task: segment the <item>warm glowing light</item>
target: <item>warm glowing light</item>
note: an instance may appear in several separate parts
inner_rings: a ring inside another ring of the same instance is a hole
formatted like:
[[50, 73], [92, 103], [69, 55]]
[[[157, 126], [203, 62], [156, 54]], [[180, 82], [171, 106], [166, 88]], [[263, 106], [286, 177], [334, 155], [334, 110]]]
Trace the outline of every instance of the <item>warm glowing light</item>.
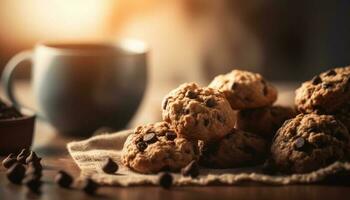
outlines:
[[120, 42], [120, 46], [124, 49], [131, 52], [138, 53], [142, 53], [146, 51], [147, 50], [147, 46], [144, 42], [134, 39], [125, 39]]
[[116, 1], [112, 0], [29, 0], [17, 1], [3, 0], [6, 2], [1, 2], [4, 7], [0, 8], [2, 22], [0, 22], [0, 27], [2, 30], [2, 34], [8, 36], [5, 38], [10, 39], [20, 38], [23, 41], [48, 40], [78, 40], [101, 39], [105, 37], [109, 27], [108, 21], [109, 17], [113, 10]]

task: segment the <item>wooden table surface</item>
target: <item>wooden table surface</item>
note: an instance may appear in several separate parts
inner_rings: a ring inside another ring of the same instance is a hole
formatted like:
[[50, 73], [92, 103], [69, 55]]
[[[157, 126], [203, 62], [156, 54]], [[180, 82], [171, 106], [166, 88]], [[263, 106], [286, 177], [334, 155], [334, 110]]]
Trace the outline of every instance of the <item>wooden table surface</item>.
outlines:
[[[43, 121], [37, 121], [33, 148], [39, 155], [43, 157], [44, 174], [43, 178], [44, 184], [41, 189], [42, 195], [35, 195], [27, 191], [24, 186], [16, 185], [9, 183], [5, 176], [5, 170], [1, 165], [0, 170], [0, 200], [35, 199], [49, 200], [62, 199], [68, 200], [89, 199], [126, 199], [130, 200], [143, 199], [153, 199], [151, 200], [165, 199], [169, 200], [174, 199], [216, 199], [220, 200], [227, 199], [298, 199], [343, 199], [349, 196], [350, 188], [348, 183], [336, 184], [322, 183], [310, 185], [272, 186], [265, 185], [249, 184], [229, 186], [191, 187], [178, 187], [167, 190], [157, 187], [152, 186], [124, 188], [120, 187], [104, 187], [100, 188], [95, 196], [89, 196], [78, 190], [74, 189], [62, 189], [53, 183], [53, 178], [57, 171], [61, 169], [68, 171], [75, 176], [79, 176], [79, 170], [73, 161], [69, 156], [65, 146], [66, 143], [77, 139], [64, 136], [55, 132], [53, 128]], [[27, 83], [21, 83], [19, 89], [22, 97], [28, 97], [30, 91]], [[285, 92], [281, 98], [283, 103], [290, 100], [292, 92]], [[1, 161], [4, 158], [0, 157]], [[26, 101], [32, 101], [27, 99]]]

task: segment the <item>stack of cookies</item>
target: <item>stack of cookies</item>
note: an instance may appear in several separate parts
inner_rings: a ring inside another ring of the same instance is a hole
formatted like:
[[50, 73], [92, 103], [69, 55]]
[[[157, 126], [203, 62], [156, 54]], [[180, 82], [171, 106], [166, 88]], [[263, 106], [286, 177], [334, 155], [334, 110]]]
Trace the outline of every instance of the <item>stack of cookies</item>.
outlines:
[[290, 173], [303, 173], [312, 171], [331, 164], [336, 161], [348, 160], [350, 148], [350, 138], [348, 130], [350, 127], [350, 108], [350, 67], [332, 69], [322, 73], [303, 83], [296, 91], [295, 101], [296, 107], [301, 114], [294, 118], [285, 122], [285, 123], [278, 131], [271, 148], [271, 153], [275, 164], [280, 171]]
[[[140, 173], [157, 173], [161, 171], [179, 171], [195, 161], [204, 166], [215, 168], [231, 168], [253, 166], [264, 162], [269, 155], [279, 171], [290, 173], [303, 173], [317, 169], [337, 160], [345, 159], [348, 154], [350, 137], [347, 129], [338, 119], [349, 126], [350, 118], [343, 108], [350, 109], [350, 89], [350, 69], [341, 68], [333, 70], [333, 75], [321, 74], [312, 80], [305, 83], [297, 91], [296, 103], [298, 112], [306, 113], [297, 115], [295, 108], [273, 105], [277, 98], [277, 90], [259, 74], [240, 70], [234, 70], [227, 74], [218, 76], [206, 87], [201, 87], [195, 83], [186, 83], [171, 91], [164, 99], [162, 105], [162, 122], [137, 127], [125, 142], [122, 154], [122, 163], [133, 170]], [[330, 91], [324, 88], [332, 84]]]

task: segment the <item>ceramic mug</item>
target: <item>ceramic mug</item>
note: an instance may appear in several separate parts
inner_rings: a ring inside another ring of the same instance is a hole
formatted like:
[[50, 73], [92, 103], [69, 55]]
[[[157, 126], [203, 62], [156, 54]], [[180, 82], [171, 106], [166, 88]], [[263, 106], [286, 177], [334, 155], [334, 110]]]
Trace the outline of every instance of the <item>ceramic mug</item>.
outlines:
[[92, 44], [46, 43], [37, 44], [33, 50], [21, 52], [13, 57], [8, 63], [5, 68], [2, 77], [2, 82], [8, 99], [17, 107], [21, 107], [14, 94], [13, 87], [13, 80], [15, 68], [23, 61], [28, 60], [32, 61], [32, 85], [35, 97], [38, 107], [37, 115], [42, 117], [49, 122], [61, 133], [77, 136], [87, 136], [91, 135], [93, 131], [100, 127], [109, 127], [116, 130], [124, 128], [135, 113], [142, 99], [145, 89], [147, 81], [147, 48], [145, 44], [139, 41], [124, 40], [116, 45], [107, 43]]

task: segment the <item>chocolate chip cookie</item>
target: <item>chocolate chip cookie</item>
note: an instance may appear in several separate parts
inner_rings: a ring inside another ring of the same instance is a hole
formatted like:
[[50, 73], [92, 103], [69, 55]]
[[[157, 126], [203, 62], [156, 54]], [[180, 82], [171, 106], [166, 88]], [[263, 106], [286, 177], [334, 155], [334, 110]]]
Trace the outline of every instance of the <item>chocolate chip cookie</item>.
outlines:
[[330, 114], [332, 114], [345, 125], [348, 129], [350, 132], [350, 102], [347, 102], [346, 104], [341, 107], [341, 108], [336, 111], [332, 113]]
[[262, 107], [272, 105], [276, 101], [277, 97], [277, 90], [269, 83], [259, 74], [246, 71], [238, 70], [234, 70], [229, 73], [215, 77], [213, 81], [209, 85], [209, 87], [219, 90], [223, 92], [230, 103], [231, 107], [235, 110], [254, 108]]
[[230, 133], [221, 140], [217, 142], [213, 143], [200, 143], [200, 148], [201, 154], [200, 162], [202, 165], [214, 168], [228, 168], [249, 166], [257, 164], [263, 162], [265, 158], [267, 149], [267, 142], [261, 137], [255, 134], [243, 131], [236, 129], [232, 129]]
[[333, 116], [329, 115], [319, 115], [311, 113], [313, 114], [301, 114], [292, 119], [286, 121], [285, 123], [278, 131], [273, 142], [271, 149], [272, 158], [280, 171], [288, 173], [306, 173], [326, 166], [336, 161], [346, 159], [349, 153], [350, 143], [349, 144], [350, 137], [347, 128]]
[[259, 135], [265, 138], [270, 140], [274, 136], [276, 132], [282, 125], [287, 119], [290, 119], [296, 116], [296, 110], [290, 107], [280, 106], [268, 106], [270, 107], [265, 107], [253, 109], [240, 110], [237, 114], [236, 128], [245, 131], [254, 133]]
[[178, 171], [193, 160], [197, 160], [198, 156], [198, 145], [192, 143], [184, 138], [179, 138], [175, 130], [166, 122], [158, 122], [156, 123], [137, 127], [131, 135], [127, 138], [122, 151], [122, 163], [126, 166], [137, 172], [144, 173], [156, 173], [163, 170]]
[[324, 114], [332, 114], [337, 111], [341, 109], [346, 103], [350, 101], [350, 66], [346, 67], [332, 69], [322, 73], [314, 77], [310, 80], [303, 83], [296, 91], [295, 103], [299, 111], [306, 113], [316, 112]]
[[218, 140], [226, 135], [234, 126], [236, 117], [234, 112], [231, 108], [229, 103], [222, 93], [212, 88], [200, 87], [194, 83], [186, 83], [181, 85], [176, 89], [170, 92], [163, 101], [162, 105], [163, 113], [162, 112], [163, 120], [171, 124], [179, 135], [190, 140], [200, 140], [207, 141]]

